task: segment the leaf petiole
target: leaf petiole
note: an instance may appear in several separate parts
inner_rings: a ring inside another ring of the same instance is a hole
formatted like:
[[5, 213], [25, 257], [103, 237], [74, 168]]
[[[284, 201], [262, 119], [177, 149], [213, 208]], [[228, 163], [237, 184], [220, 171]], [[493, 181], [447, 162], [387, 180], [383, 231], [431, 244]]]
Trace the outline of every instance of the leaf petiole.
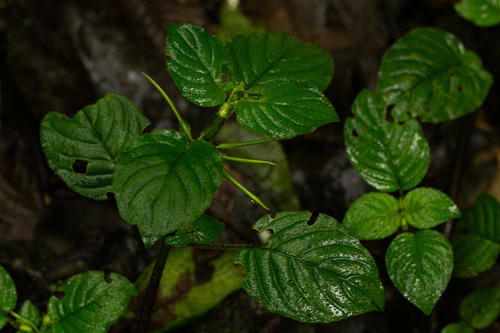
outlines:
[[228, 171], [224, 169], [223, 172], [225, 177], [231, 182], [239, 189], [242, 191], [248, 196], [256, 203], [263, 207], [264, 209], [269, 210], [269, 209], [256, 195], [252, 193], [236, 180]]
[[267, 143], [277, 141], [280, 139], [263, 139], [261, 140], [249, 141], [245, 142], [231, 143], [222, 143], [215, 148], [220, 149], [231, 149], [248, 146], [254, 145]]
[[224, 160], [239, 162], [245, 163], [262, 164], [266, 164], [274, 166], [276, 166], [276, 163], [270, 161], [260, 160], [248, 159], [235, 157], [222, 155]]

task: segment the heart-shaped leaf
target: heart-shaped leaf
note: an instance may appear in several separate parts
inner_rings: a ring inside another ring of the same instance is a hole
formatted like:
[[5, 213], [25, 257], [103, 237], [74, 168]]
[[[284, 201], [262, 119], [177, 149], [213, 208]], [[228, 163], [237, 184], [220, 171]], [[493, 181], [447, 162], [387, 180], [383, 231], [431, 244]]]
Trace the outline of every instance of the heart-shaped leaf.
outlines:
[[8, 272], [0, 265], [0, 329], [6, 325], [8, 321], [6, 315], [15, 308], [17, 301], [17, 293], [16, 288], [14, 282]]
[[460, 117], [477, 109], [483, 102], [492, 84], [492, 75], [483, 68], [481, 59], [472, 51], [467, 51], [463, 45], [454, 35], [435, 28], [420, 28], [411, 31], [390, 47], [383, 57], [380, 67], [377, 85], [377, 93], [382, 96], [388, 104], [394, 104], [393, 114], [397, 120], [406, 120], [409, 112], [413, 117], [420, 117], [421, 121], [435, 123]]
[[491, 325], [496, 320], [500, 313], [500, 287], [494, 287], [485, 289], [478, 290], [470, 294], [464, 299], [460, 305], [460, 315], [464, 321], [468, 323], [472, 327], [476, 329], [483, 329]]
[[313, 225], [307, 225], [312, 213], [306, 212], [280, 212], [274, 218], [268, 215], [256, 222], [254, 228], [261, 232], [270, 228], [275, 232], [270, 238], [270, 245], [262, 248], [246, 248], [237, 253], [235, 261], [246, 267], [247, 278], [242, 281], [243, 288], [254, 298], [272, 311], [303, 322], [329, 322], [371, 311], [383, 309], [385, 303], [383, 287], [379, 278], [377, 268], [371, 255], [351, 234], [332, 218], [321, 214]]
[[215, 240], [220, 234], [224, 228], [225, 224], [207, 215], [201, 215], [201, 216], [181, 229], [176, 232], [175, 236], [168, 237], [165, 242], [170, 245], [179, 246], [185, 246], [192, 242], [203, 244], [208, 244]]
[[486, 27], [495, 25], [500, 23], [500, 1], [496, 0], [463, 0], [454, 5], [455, 10], [464, 18], [472, 22], [481, 27]]
[[404, 217], [409, 224], [420, 229], [425, 229], [432, 228], [446, 221], [460, 217], [461, 215], [460, 211], [454, 202], [447, 195], [440, 191], [432, 188], [416, 188], [406, 194], [403, 203], [403, 211]]
[[109, 93], [93, 105], [87, 106], [81, 110], [71, 119], [55, 111], [47, 114], [42, 121], [40, 133], [42, 147], [50, 167], [59, 176], [75, 191], [87, 197], [98, 200], [107, 200], [107, 192], [112, 192], [112, 183], [116, 160], [121, 151], [134, 139], [142, 133], [143, 129], [151, 123], [143, 115], [135, 104], [125, 97], [115, 93]]
[[130, 297], [136, 295], [137, 292], [133, 285], [125, 278], [115, 273], [111, 273], [108, 282], [106, 279], [103, 272], [90, 271], [76, 275], [67, 280], [58, 290], [66, 293], [61, 300], [53, 296], [48, 300], [47, 313], [51, 326], [51, 332], [58, 333], [70, 332], [93, 333], [106, 332], [113, 322], [117, 320], [130, 301]]
[[175, 24], [171, 25], [167, 25], [168, 32], [166, 46], [166, 55], [170, 58], [167, 63], [168, 70], [184, 97], [193, 102], [201, 106], [213, 106], [218, 105], [225, 101], [226, 97], [226, 91], [229, 86], [223, 81], [222, 64], [230, 64], [230, 57], [221, 40], [215, 36], [208, 34], [203, 28], [188, 24]]
[[113, 186], [120, 214], [129, 223], [138, 226], [143, 238], [149, 245], [157, 239], [182, 227], [186, 226], [200, 216], [208, 207], [213, 197], [215, 190], [221, 185], [223, 164], [221, 155], [216, 148], [206, 142], [196, 141], [191, 143], [181, 134], [172, 130], [158, 130], [148, 134], [142, 135], [129, 145], [119, 158], [114, 176]]
[[385, 103], [381, 98], [367, 90], [363, 90], [357, 96], [352, 108], [355, 117], [345, 119], [344, 135], [347, 153], [352, 165], [365, 181], [377, 189], [383, 191], [392, 192], [401, 189], [407, 190], [416, 186], [425, 176], [429, 163], [430, 149], [420, 126], [414, 119], [401, 124], [384, 120], [386, 116]]
[[347, 228], [358, 238], [364, 240], [380, 239], [390, 236], [398, 229], [401, 224], [402, 217], [399, 213], [399, 202], [391, 195], [386, 193], [374, 192], [364, 195], [354, 202], [349, 208], [344, 218], [342, 225]]
[[422, 230], [415, 234], [409, 233], [403, 233], [396, 237], [391, 243], [386, 254], [386, 262], [387, 270], [392, 281], [405, 298], [422, 310], [424, 314], [429, 315], [444, 291], [450, 279], [453, 268], [453, 253], [452, 248], [445, 236], [434, 230]]
[[500, 245], [475, 234], [471, 233], [466, 233], [456, 232], [451, 239], [454, 255], [454, 277], [467, 278], [473, 277], [493, 266], [498, 258], [500, 251]]

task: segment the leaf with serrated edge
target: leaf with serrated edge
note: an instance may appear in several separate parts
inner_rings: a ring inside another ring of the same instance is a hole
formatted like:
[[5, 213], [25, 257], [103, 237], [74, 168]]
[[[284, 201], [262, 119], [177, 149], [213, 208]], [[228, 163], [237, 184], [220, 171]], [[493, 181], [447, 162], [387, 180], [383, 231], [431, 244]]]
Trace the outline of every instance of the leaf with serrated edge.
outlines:
[[494, 242], [472, 233], [467, 233], [455, 232], [451, 239], [454, 255], [454, 277], [467, 278], [473, 277], [493, 266], [500, 252], [500, 245]]
[[454, 202], [447, 195], [440, 191], [432, 188], [416, 188], [407, 193], [404, 198], [403, 205], [403, 216], [410, 225], [420, 229], [425, 229], [432, 228], [442, 223], [452, 219], [458, 218], [461, 216], [460, 211]]
[[445, 236], [434, 230], [423, 230], [416, 233], [417, 234], [407, 233], [400, 234], [392, 241], [386, 253], [386, 264], [388, 273], [393, 283], [406, 299], [422, 310], [424, 314], [429, 315], [444, 291], [450, 279], [453, 268], [453, 253], [452, 248]]
[[246, 248], [237, 253], [235, 261], [246, 267], [246, 279], [242, 281], [242, 286], [250, 295], [272, 311], [302, 322], [325, 323], [376, 310], [383, 310], [385, 302], [383, 287], [379, 278], [377, 268], [371, 255], [357, 240], [333, 218], [320, 214], [314, 225], [307, 225], [312, 213], [306, 212], [280, 212], [274, 218], [268, 215], [256, 222], [254, 228], [261, 232], [270, 228], [275, 232], [270, 238], [270, 245], [262, 248]]
[[167, 62], [169, 72], [185, 98], [201, 106], [213, 106], [221, 104], [226, 98], [226, 85], [223, 80], [222, 65], [230, 63], [230, 57], [221, 40], [215, 36], [208, 34], [203, 28], [188, 24], [175, 24], [173, 25], [167, 25], [168, 32], [166, 46], [166, 55], [172, 58]]
[[4, 316], [14, 309], [17, 301], [17, 293], [16, 288], [14, 282], [8, 272], [0, 265], [0, 329], [4, 327], [7, 323], [7, 318], [8, 317]]
[[220, 234], [224, 228], [225, 224], [208, 215], [203, 215], [176, 232], [175, 236], [167, 237], [165, 243], [170, 245], [179, 246], [185, 246], [192, 242], [202, 244], [208, 244], [215, 240]]
[[420, 126], [414, 119], [402, 124], [385, 121], [386, 112], [385, 104], [381, 98], [365, 89], [358, 94], [352, 107], [355, 117], [346, 119], [344, 129], [344, 136], [347, 154], [352, 165], [366, 182], [380, 191], [392, 192], [401, 188], [405, 190], [411, 189], [421, 181], [425, 175], [429, 164], [430, 149]]
[[500, 23], [500, 1], [496, 0], [462, 0], [454, 5], [455, 10], [464, 18], [472, 22], [481, 27], [487, 27], [495, 25]]
[[394, 104], [393, 113], [396, 119], [406, 119], [409, 113], [415, 117], [420, 117], [421, 121], [435, 123], [460, 117], [477, 109], [483, 102], [492, 84], [492, 75], [482, 67], [482, 61], [474, 52], [466, 50], [463, 45], [454, 35], [435, 28], [420, 28], [411, 31], [400, 39], [388, 49], [382, 60], [378, 76], [377, 93], [382, 96], [388, 104]]
[[151, 133], [143, 135], [130, 144], [118, 159], [113, 185], [120, 215], [130, 224], [137, 225], [144, 239], [156, 239], [174, 231], [198, 218], [208, 207], [213, 197], [215, 190], [221, 185], [223, 164], [221, 155], [216, 148], [206, 142], [198, 141], [190, 143], [181, 133], [171, 130], [158, 130]]
[[460, 315], [464, 321], [468, 323], [472, 327], [476, 329], [484, 329], [491, 325], [497, 318], [500, 312], [500, 287], [494, 287], [485, 289], [477, 290], [467, 296], [460, 305]]
[[137, 292], [133, 285], [125, 278], [115, 273], [111, 273], [109, 277], [109, 282], [106, 280], [103, 272], [90, 271], [73, 276], [68, 279], [58, 290], [64, 292], [64, 296], [61, 300], [53, 296], [48, 301], [47, 312], [48, 318], [52, 324], [51, 331], [55, 333], [75, 332], [84, 333], [93, 333], [106, 332], [113, 322], [117, 320], [120, 315], [130, 301], [130, 296], [135, 296]]
[[[87, 106], [78, 112], [72, 119], [55, 111], [47, 114], [42, 121], [40, 133], [42, 147], [50, 167], [59, 176], [76, 192], [86, 197], [98, 200], [107, 200], [107, 192], [112, 192], [112, 183], [116, 160], [121, 151], [147, 127], [150, 123], [134, 103], [125, 97], [115, 93], [109, 93], [93, 105]], [[88, 165], [85, 173], [78, 173], [73, 170], [73, 163], [77, 160], [86, 161]]]
[[399, 212], [399, 203], [393, 196], [385, 193], [376, 192], [366, 194], [355, 201], [349, 208], [344, 218], [342, 225], [348, 229], [358, 238], [364, 240], [382, 239], [391, 235], [400, 227], [402, 218]]

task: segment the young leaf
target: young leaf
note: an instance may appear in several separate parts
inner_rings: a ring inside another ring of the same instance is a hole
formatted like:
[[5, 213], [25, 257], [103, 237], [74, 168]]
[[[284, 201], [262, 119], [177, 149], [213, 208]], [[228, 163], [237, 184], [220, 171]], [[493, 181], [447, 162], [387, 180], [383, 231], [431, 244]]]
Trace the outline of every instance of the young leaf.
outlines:
[[0, 265], [0, 329], [4, 327], [7, 323], [7, 319], [6, 314], [7, 314], [14, 309], [17, 301], [17, 293], [16, 288], [14, 282], [8, 272]]
[[486, 27], [495, 25], [500, 23], [500, 1], [496, 0], [463, 0], [454, 5], [455, 10], [464, 18], [468, 20], [481, 27]]
[[460, 305], [460, 315], [465, 322], [475, 329], [482, 329], [491, 325], [497, 318], [500, 312], [500, 287], [491, 288], [478, 290], [472, 293], [465, 298]]
[[187, 224], [184, 228], [178, 230], [175, 235], [167, 238], [166, 243], [170, 245], [179, 246], [185, 246], [192, 242], [203, 244], [208, 244], [215, 240], [220, 234], [224, 228], [225, 224], [207, 215], [202, 215], [192, 222]]
[[47, 314], [50, 321], [52, 332], [57, 333], [71, 332], [92, 333], [106, 332], [111, 325], [120, 315], [126, 307], [130, 300], [130, 297], [136, 295], [137, 292], [133, 285], [125, 278], [115, 273], [111, 273], [109, 278], [110, 282], [106, 279], [103, 272], [89, 271], [84, 273], [76, 275], [67, 280], [58, 290], [65, 293], [64, 297], [60, 300], [53, 295], [49, 300], [47, 308]]
[[448, 325], [441, 330], [441, 333], [472, 333], [476, 332], [472, 328], [468, 326], [464, 323], [460, 322], [461, 323], [453, 323]]
[[184, 97], [196, 104], [203, 106], [214, 106], [223, 103], [226, 98], [226, 84], [223, 79], [222, 72], [222, 64], [230, 64], [230, 57], [221, 40], [215, 36], [208, 34], [203, 28], [188, 24], [174, 24], [172, 25], [167, 25], [168, 32], [166, 46], [166, 55], [171, 58], [167, 62], [168, 70]]
[[382, 60], [380, 67], [377, 85], [377, 93], [383, 97], [388, 105], [394, 104], [393, 115], [399, 120], [406, 120], [409, 114], [414, 117], [420, 117], [421, 121], [435, 123], [460, 117], [477, 109], [483, 102], [492, 83], [492, 75], [483, 68], [481, 59], [472, 51], [467, 51], [463, 45], [454, 35], [435, 28], [420, 28], [412, 31], [400, 39], [387, 51]]
[[89, 198], [106, 201], [108, 192], [112, 192], [112, 181], [117, 157], [124, 148], [134, 139], [142, 133], [143, 129], [151, 123], [143, 115], [135, 104], [125, 97], [115, 93], [109, 93], [93, 105], [88, 106], [77, 112], [73, 119], [54, 111], [47, 114], [42, 121], [40, 132], [42, 147], [50, 167], [59, 176], [75, 191]]
[[358, 94], [352, 108], [355, 117], [345, 119], [344, 135], [347, 153], [352, 165], [365, 181], [377, 189], [383, 191], [392, 192], [401, 188], [405, 190], [411, 189], [421, 181], [425, 175], [429, 164], [430, 149], [420, 126], [414, 119], [402, 124], [385, 121], [386, 114], [385, 103], [381, 98], [365, 89]]
[[422, 310], [424, 314], [429, 315], [444, 291], [450, 279], [453, 268], [453, 252], [451, 246], [445, 236], [434, 230], [423, 230], [416, 233], [417, 234], [407, 233], [401, 234], [394, 239], [387, 250], [386, 257], [386, 264], [388, 273], [393, 283], [405, 298]]
[[456, 277], [463, 278], [468, 278], [473, 277], [493, 266], [500, 252], [500, 245], [475, 234], [471, 233], [465, 233], [457, 232], [452, 235], [451, 242], [453, 249], [455, 262], [453, 275]]
[[174, 231], [190, 223], [200, 216], [210, 204], [216, 189], [220, 186], [222, 179], [223, 162], [221, 155], [216, 148], [207, 143], [200, 141], [189, 143], [186, 137], [173, 130], [159, 130], [143, 135], [129, 145], [119, 158], [114, 176], [113, 186], [120, 215], [130, 224], [137, 225], [144, 239], [154, 240]]
[[379, 278], [377, 268], [371, 255], [359, 242], [333, 218], [320, 214], [314, 225], [307, 225], [312, 213], [306, 212], [280, 212], [274, 218], [268, 215], [257, 221], [254, 228], [260, 232], [269, 229], [275, 230], [270, 239], [270, 243], [267, 247], [242, 249], [236, 256], [236, 261], [246, 267], [247, 278], [242, 281], [242, 286], [250, 295], [272, 311], [300, 321], [314, 323], [325, 323], [376, 310], [382, 311], [385, 303], [383, 287]]
[[440, 191], [432, 188], [416, 188], [407, 193], [404, 198], [403, 205], [403, 216], [410, 225], [420, 229], [425, 229], [432, 228], [446, 221], [460, 217], [460, 212], [458, 208], [452, 200], [447, 195]]
[[364, 195], [354, 202], [349, 208], [344, 218], [342, 225], [347, 228], [358, 238], [364, 240], [381, 239], [390, 236], [398, 229], [401, 224], [401, 216], [399, 213], [399, 202], [392, 196], [386, 193], [374, 192]]
[[28, 320], [36, 326], [39, 326], [41, 322], [40, 315], [39, 311], [38, 310], [30, 300], [28, 300], [24, 302], [19, 311], [19, 315], [24, 318]]

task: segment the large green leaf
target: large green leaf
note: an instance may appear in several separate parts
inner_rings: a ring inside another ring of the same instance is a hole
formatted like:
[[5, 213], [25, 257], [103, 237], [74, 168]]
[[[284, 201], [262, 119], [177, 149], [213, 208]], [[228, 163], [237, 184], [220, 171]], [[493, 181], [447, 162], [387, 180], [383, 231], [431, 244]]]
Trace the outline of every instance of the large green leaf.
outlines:
[[482, 329], [491, 325], [497, 318], [500, 312], [500, 287], [493, 287], [495, 288], [490, 288], [478, 290], [470, 294], [464, 299], [460, 305], [460, 315], [464, 321], [468, 323], [472, 327], [476, 329]]
[[419, 117], [424, 122], [438, 122], [457, 118], [475, 110], [482, 104], [492, 83], [492, 75], [483, 68], [481, 59], [472, 51], [467, 51], [463, 45], [454, 35], [435, 28], [420, 28], [411, 31], [392, 45], [383, 57], [380, 67], [377, 85], [377, 91], [385, 100], [389, 104], [394, 104], [393, 115], [398, 119], [407, 119], [408, 113], [415, 117]]
[[453, 268], [453, 253], [452, 248], [445, 236], [434, 230], [423, 230], [416, 233], [417, 234], [407, 233], [401, 234], [394, 239], [387, 250], [386, 257], [386, 262], [387, 270], [391, 279], [396, 287], [402, 294], [405, 298], [422, 310], [424, 314], [429, 315], [444, 291], [450, 279]]
[[355, 117], [345, 119], [344, 135], [347, 154], [353, 166], [366, 182], [381, 191], [393, 192], [401, 188], [405, 190], [411, 189], [419, 183], [425, 175], [428, 167], [430, 150], [421, 128], [415, 120], [411, 120], [402, 124], [385, 120], [386, 115], [385, 104], [381, 98], [367, 90], [363, 90], [358, 94], [352, 108]]
[[270, 228], [275, 232], [270, 238], [270, 243], [267, 247], [242, 249], [237, 255], [235, 261], [245, 266], [247, 277], [242, 283], [243, 288], [254, 298], [272, 311], [303, 322], [329, 322], [371, 311], [383, 309], [385, 303], [383, 287], [379, 278], [377, 268], [371, 255], [356, 239], [333, 218], [320, 214], [314, 225], [307, 225], [312, 213], [306, 212], [280, 212], [274, 218], [268, 215], [256, 222], [254, 228], [261, 232]]
[[495, 25], [500, 23], [500, 0], [463, 0], [458, 3], [454, 5], [455, 10], [463, 17], [481, 27], [486, 27]]
[[17, 293], [16, 288], [14, 282], [8, 272], [0, 265], [0, 329], [4, 327], [7, 323], [7, 319], [6, 314], [7, 314], [14, 309], [17, 302]]
[[223, 81], [222, 64], [230, 64], [230, 57], [221, 40], [214, 36], [209, 34], [203, 28], [188, 24], [174, 24], [172, 25], [167, 25], [168, 31], [166, 46], [166, 55], [171, 58], [167, 61], [168, 70], [184, 97], [193, 102], [201, 106], [214, 106], [222, 103], [226, 98], [226, 90], [231, 87]]
[[493, 266], [500, 252], [500, 245], [475, 234], [471, 233], [465, 233], [455, 232], [451, 239], [454, 255], [454, 271], [453, 273], [455, 277], [466, 278], [473, 277]]
[[402, 217], [399, 213], [399, 202], [391, 195], [386, 193], [376, 192], [372, 192], [364, 195], [354, 202], [349, 208], [345, 216], [342, 225], [347, 228], [358, 238], [364, 240], [380, 239], [390, 236], [398, 229], [401, 224]]
[[222, 181], [223, 164], [221, 155], [216, 148], [206, 142], [196, 141], [191, 143], [181, 134], [172, 130], [159, 130], [143, 135], [129, 145], [119, 158], [114, 176], [113, 186], [120, 214], [129, 223], [138, 226], [146, 246], [150, 245], [157, 239], [190, 223], [200, 216], [210, 204], [215, 191], [220, 185]]
[[415, 188], [405, 195], [403, 203], [403, 216], [410, 225], [420, 229], [425, 229], [432, 228], [446, 221], [460, 217], [460, 211], [456, 205], [447, 195], [440, 191], [432, 188]]
[[113, 322], [116, 321], [129, 302], [131, 297], [137, 294], [137, 292], [133, 285], [125, 278], [115, 273], [111, 273], [108, 281], [105, 277], [103, 272], [89, 271], [84, 273], [76, 275], [67, 280], [58, 290], [66, 293], [61, 300], [53, 296], [49, 299], [47, 310], [48, 318], [51, 324], [51, 332], [56, 333], [78, 332], [83, 333], [87, 332], [91, 333], [106, 332]]
[[461, 232], [468, 232], [476, 234], [481, 237], [500, 244], [500, 205], [494, 196], [484, 193], [479, 195], [478, 195], [472, 208], [464, 213], [462, 218], [458, 222], [457, 230]]
[[192, 242], [202, 244], [208, 244], [215, 240], [220, 234], [224, 228], [225, 224], [207, 215], [201, 215], [200, 217], [178, 230], [174, 236], [167, 237], [166, 244], [177, 246], [185, 246]]
[[150, 124], [149, 120], [143, 116], [141, 112], [135, 104], [125, 97], [115, 93], [109, 93], [93, 105], [87, 106], [81, 110], [71, 119], [55, 111], [47, 114], [42, 121], [40, 132], [42, 147], [50, 167], [57, 174], [75, 191], [87, 197], [98, 200], [105, 200], [107, 192], [112, 192], [112, 181], [117, 157], [124, 148], [134, 139], [141, 134], [144, 128]]

